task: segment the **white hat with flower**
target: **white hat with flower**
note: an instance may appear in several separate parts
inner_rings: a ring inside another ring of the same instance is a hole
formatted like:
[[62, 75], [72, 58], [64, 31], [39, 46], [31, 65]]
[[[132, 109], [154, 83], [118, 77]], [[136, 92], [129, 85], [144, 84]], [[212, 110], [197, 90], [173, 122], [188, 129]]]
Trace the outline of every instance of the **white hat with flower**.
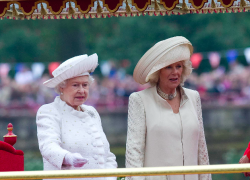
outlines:
[[85, 55], [76, 56], [67, 60], [61, 64], [52, 72], [53, 78], [48, 80], [45, 82], [43, 84], [48, 87], [52, 88], [56, 87], [59, 83], [63, 82], [64, 80], [80, 76], [89, 75], [89, 73], [90, 73], [94, 71], [98, 64], [98, 57], [96, 53], [94, 54], [89, 56], [85, 54]]

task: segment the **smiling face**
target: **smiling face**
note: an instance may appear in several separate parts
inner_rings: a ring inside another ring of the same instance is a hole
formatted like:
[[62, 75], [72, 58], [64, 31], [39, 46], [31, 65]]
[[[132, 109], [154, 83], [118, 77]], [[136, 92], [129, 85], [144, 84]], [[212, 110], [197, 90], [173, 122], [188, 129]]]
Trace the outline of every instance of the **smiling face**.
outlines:
[[81, 105], [87, 100], [89, 93], [89, 76], [79, 76], [81, 77], [77, 77], [69, 79], [68, 79], [65, 87], [64, 88], [60, 88], [61, 95], [61, 99], [67, 103], [69, 105], [75, 109], [80, 105]]
[[159, 75], [159, 85], [162, 90], [169, 91], [171, 91], [167, 93], [172, 93], [173, 90], [178, 87], [181, 82], [181, 77], [183, 70], [183, 63], [184, 62], [181, 61], [177, 62], [161, 69]]

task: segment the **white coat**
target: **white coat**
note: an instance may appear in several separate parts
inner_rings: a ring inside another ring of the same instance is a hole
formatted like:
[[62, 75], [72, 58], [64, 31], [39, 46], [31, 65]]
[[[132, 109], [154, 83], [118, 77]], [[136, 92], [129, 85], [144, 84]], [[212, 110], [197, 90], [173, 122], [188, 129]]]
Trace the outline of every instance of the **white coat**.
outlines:
[[[36, 121], [37, 125], [37, 133], [39, 145], [39, 148], [43, 158], [44, 170], [54, 170], [85, 169], [100, 169], [117, 168], [117, 162], [114, 154], [110, 152], [109, 144], [102, 128], [100, 116], [93, 106], [81, 105], [81, 107], [84, 111], [77, 111], [63, 101], [62, 101], [58, 95], [52, 103], [41, 106], [37, 113]], [[67, 152], [76, 153], [80, 153], [85, 158], [90, 161], [82, 167], [78, 168], [71, 166], [67, 166], [63, 165], [63, 160]], [[116, 180], [114, 176], [109, 178], [95, 178], [100, 180], [109, 179]], [[84, 180], [88, 180], [85, 177]], [[76, 178], [71, 180], [77, 180]]]
[[[200, 98], [198, 92], [181, 87], [181, 100], [178, 114], [173, 113], [173, 111], [169, 103], [158, 95], [156, 88], [155, 86], [145, 90], [131, 94], [129, 100], [128, 123], [128, 128], [126, 152], [126, 168], [139, 167], [156, 167], [179, 166], [204, 165], [208, 165], [209, 162], [203, 126], [201, 107]], [[152, 180], [211, 180], [211, 175], [204, 174], [206, 175], [178, 175], [166, 176], [130, 177], [127, 179]]]

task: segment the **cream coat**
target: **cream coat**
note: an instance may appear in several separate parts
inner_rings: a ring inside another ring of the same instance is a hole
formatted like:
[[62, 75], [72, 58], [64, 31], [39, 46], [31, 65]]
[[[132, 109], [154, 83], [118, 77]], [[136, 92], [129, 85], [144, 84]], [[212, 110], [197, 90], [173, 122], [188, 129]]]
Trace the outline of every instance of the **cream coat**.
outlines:
[[[44, 105], [38, 110], [36, 119], [37, 125], [37, 133], [40, 150], [43, 158], [44, 166], [44, 170], [89, 169], [94, 169], [117, 168], [116, 158], [114, 154], [110, 152], [109, 144], [103, 131], [99, 114], [93, 107], [85, 105], [80, 105], [85, 112], [77, 111], [68, 105], [58, 97], [56, 97], [54, 102]], [[68, 152], [75, 153], [80, 153], [85, 158], [89, 160], [89, 162], [80, 168], [69, 166], [65, 166], [62, 164], [64, 157]], [[115, 176], [110, 178], [95, 178], [101, 180], [116, 180]], [[85, 177], [84, 180], [88, 180]]]
[[[184, 88], [181, 88], [181, 101], [179, 109], [179, 114], [174, 114], [172, 109], [168, 102], [162, 98], [157, 93], [156, 86], [155, 86], [145, 90], [131, 94], [129, 101], [128, 124], [128, 129], [126, 155], [126, 167], [153, 167], [180, 166], [201, 165], [205, 165], [209, 164], [207, 149], [205, 139], [202, 119], [200, 98], [198, 92]], [[174, 175], [170, 176], [133, 177], [128, 179], [167, 180], [211, 180], [211, 175]]]

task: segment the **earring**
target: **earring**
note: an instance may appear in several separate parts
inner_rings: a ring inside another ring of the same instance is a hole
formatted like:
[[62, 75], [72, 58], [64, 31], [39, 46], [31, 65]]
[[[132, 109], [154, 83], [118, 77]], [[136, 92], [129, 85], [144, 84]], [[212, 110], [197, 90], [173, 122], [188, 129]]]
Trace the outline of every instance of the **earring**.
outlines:
[[63, 92], [61, 92], [61, 95], [63, 95]]

